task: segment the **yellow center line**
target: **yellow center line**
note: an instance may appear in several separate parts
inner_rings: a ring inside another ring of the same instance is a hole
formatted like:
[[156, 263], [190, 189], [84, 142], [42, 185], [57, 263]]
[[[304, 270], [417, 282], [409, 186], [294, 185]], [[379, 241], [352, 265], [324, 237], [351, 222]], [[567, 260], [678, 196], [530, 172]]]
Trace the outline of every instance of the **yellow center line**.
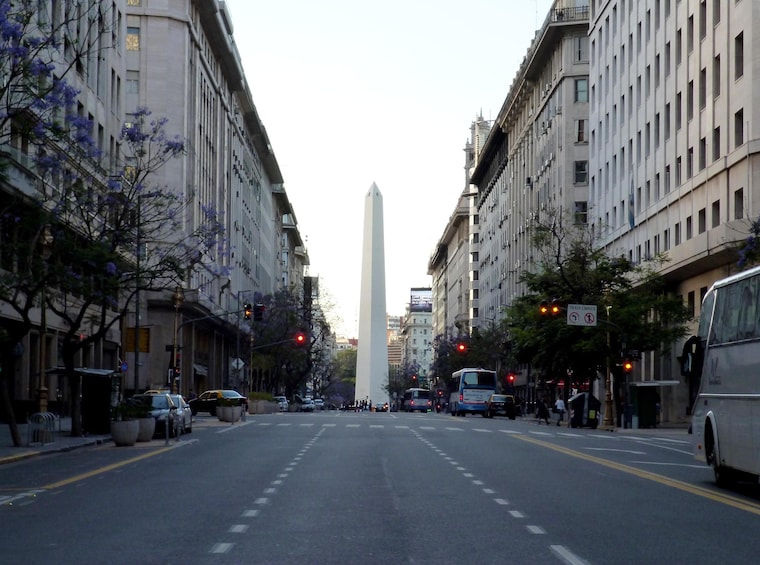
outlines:
[[39, 488], [50, 490], [58, 488], [98, 475], [147, 458], [161, 454], [174, 448], [176, 446], [171, 446], [158, 449], [154, 451], [116, 463], [90, 471], [53, 483], [44, 486]]
[[560, 452], [564, 454], [591, 462], [668, 486], [755, 514], [760, 515], [760, 504], [750, 502], [731, 495], [710, 490], [706, 488], [693, 485], [678, 480], [623, 464], [607, 460], [564, 447], [523, 435], [512, 435], [512, 437]]

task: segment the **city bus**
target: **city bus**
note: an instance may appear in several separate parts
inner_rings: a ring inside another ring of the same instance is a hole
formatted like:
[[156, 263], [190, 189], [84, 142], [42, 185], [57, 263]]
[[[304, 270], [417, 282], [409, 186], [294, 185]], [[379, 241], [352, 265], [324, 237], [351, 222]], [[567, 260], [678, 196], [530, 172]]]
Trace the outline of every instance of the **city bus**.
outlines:
[[491, 394], [495, 393], [497, 388], [496, 371], [479, 368], [464, 368], [453, 373], [449, 383], [449, 411], [456, 416], [464, 416], [468, 413], [484, 415], [486, 402]]
[[760, 473], [760, 383], [757, 372], [760, 365], [760, 266], [747, 271], [715, 282], [704, 296], [697, 334], [686, 342], [681, 359], [681, 372], [689, 381], [692, 406], [692, 444], [695, 459], [712, 466], [717, 485], [725, 486], [737, 480], [757, 480]]
[[412, 412], [417, 411], [428, 412], [432, 406], [432, 402], [430, 390], [421, 388], [409, 388], [404, 392], [403, 405], [403, 410], [407, 412]]

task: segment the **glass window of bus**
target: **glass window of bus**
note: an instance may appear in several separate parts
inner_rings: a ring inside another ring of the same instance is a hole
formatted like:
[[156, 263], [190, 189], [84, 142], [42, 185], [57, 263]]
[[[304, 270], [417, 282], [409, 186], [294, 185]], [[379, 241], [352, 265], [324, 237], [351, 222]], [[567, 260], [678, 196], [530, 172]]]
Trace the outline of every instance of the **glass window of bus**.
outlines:
[[714, 290], [707, 293], [702, 303], [700, 314], [699, 326], [697, 335], [703, 340], [706, 340], [713, 320], [713, 311], [715, 300], [715, 292]]
[[462, 375], [463, 384], [467, 386], [486, 386], [493, 387], [495, 378], [494, 374], [490, 372], [467, 372]]
[[757, 317], [756, 318], [757, 289], [758, 277], [753, 277], [742, 281], [741, 300], [741, 304], [738, 316], [738, 327], [739, 339], [751, 339], [757, 337], [756, 327]]

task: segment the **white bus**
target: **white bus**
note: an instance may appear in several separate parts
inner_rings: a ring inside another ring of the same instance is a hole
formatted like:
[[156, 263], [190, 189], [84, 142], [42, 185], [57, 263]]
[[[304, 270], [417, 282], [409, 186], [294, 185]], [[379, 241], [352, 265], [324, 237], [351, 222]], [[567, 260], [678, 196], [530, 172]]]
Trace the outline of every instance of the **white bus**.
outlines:
[[432, 409], [432, 403], [430, 390], [421, 388], [411, 388], [404, 391], [403, 410], [407, 412], [412, 412], [416, 411], [427, 412]]
[[497, 382], [495, 371], [478, 368], [464, 368], [453, 373], [449, 383], [449, 411], [456, 416], [464, 416], [469, 412], [474, 414], [478, 413], [485, 414], [485, 405], [490, 395], [496, 392]]
[[687, 341], [681, 358], [682, 372], [698, 388], [693, 396], [692, 422], [692, 439], [695, 458], [710, 465], [714, 471], [716, 483], [722, 486], [745, 477], [756, 481], [760, 473], [760, 347], [760, 267], [715, 282], [703, 299], [697, 335]]

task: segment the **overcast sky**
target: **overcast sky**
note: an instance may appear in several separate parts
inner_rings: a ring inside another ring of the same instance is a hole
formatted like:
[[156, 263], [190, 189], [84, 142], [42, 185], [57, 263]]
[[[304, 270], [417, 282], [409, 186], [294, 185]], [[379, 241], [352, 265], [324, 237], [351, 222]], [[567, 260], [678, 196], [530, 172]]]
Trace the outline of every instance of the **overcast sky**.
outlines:
[[380, 3], [363, 0], [227, 0], [234, 27], [234, 35], [254, 102], [271, 141], [311, 262], [308, 275], [320, 277], [321, 300], [339, 337], [358, 337], [362, 234], [365, 196], [374, 181], [383, 195], [384, 208], [387, 309], [390, 315], [403, 315], [410, 299], [410, 288], [431, 286], [427, 265], [465, 186], [464, 151], [471, 123], [481, 114], [487, 119], [495, 119], [537, 28], [541, 26], [552, 4], [551, 0], [384, 0]]

